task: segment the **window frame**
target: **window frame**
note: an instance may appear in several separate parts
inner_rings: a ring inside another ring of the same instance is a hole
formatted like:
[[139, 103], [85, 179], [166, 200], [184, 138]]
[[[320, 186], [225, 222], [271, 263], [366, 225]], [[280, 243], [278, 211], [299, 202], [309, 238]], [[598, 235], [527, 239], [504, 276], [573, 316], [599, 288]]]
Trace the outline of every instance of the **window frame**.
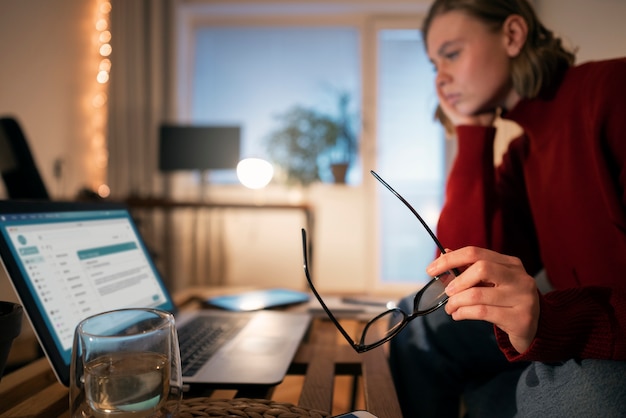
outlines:
[[[315, 5], [304, 1], [289, 5], [283, 4], [280, 13], [271, 7], [264, 8], [264, 1], [259, 1], [250, 11], [244, 8], [251, 5], [239, 0], [232, 0], [227, 3], [182, 0], [175, 12], [175, 63], [173, 71], [172, 95], [175, 99], [175, 117], [182, 122], [189, 122], [191, 118], [191, 95], [195, 46], [193, 42], [195, 30], [202, 26], [267, 26], [282, 27], [313, 26], [317, 27], [332, 26], [352, 26], [360, 36], [361, 76], [361, 126], [359, 147], [362, 184], [350, 186], [361, 199], [357, 199], [362, 205], [353, 209], [365, 212], [362, 235], [366, 242], [362, 250], [364, 265], [356, 270], [362, 275], [354, 288], [354, 292], [401, 294], [416, 291], [416, 284], [386, 283], [378, 278], [382, 261], [377, 244], [381, 236], [381, 228], [377, 188], [378, 184], [370, 178], [369, 169], [376, 169], [377, 101], [378, 31], [389, 29], [419, 29], [428, 4], [414, 1], [401, 1], [376, 3], [359, 1], [336, 3], [332, 2]], [[316, 256], [314, 268], [320, 288], [324, 289], [324, 276], [329, 270], [340, 266], [324, 266], [326, 259]], [[316, 254], [320, 256], [322, 241], [316, 249]], [[328, 283], [337, 279], [328, 277]]]

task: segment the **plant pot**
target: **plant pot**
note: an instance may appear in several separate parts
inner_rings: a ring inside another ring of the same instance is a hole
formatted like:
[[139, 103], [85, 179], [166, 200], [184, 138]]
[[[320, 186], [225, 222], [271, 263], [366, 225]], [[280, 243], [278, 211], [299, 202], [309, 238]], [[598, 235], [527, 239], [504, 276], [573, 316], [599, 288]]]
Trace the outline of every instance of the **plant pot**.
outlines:
[[0, 304], [0, 378], [1, 380], [13, 340], [20, 334], [21, 330], [23, 310], [22, 306], [16, 303], [3, 301]]
[[331, 164], [331, 171], [334, 178], [334, 182], [337, 184], [345, 184], [346, 182], [346, 176], [349, 166], [347, 163], [337, 163], [335, 164]]

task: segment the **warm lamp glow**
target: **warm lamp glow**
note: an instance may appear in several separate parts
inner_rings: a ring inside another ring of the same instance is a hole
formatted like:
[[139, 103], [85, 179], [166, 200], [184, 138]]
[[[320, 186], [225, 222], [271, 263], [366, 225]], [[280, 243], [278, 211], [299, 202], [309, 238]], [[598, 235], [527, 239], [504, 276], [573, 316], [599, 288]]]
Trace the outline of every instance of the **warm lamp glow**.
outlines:
[[237, 175], [240, 182], [245, 186], [252, 189], [260, 189], [266, 186], [272, 179], [274, 172], [272, 165], [267, 161], [256, 158], [247, 158], [239, 162], [237, 166]]
[[100, 13], [107, 15], [111, 12], [112, 9], [111, 4], [109, 1], [105, 1], [101, 3], [99, 7], [100, 9]]
[[97, 76], [97, 79], [98, 83], [103, 84], [107, 83], [109, 80], [109, 73], [106, 71], [100, 71]]
[[93, 67], [98, 68], [88, 101], [91, 105], [88, 111], [88, 115], [90, 123], [88, 135], [90, 142], [90, 151], [85, 163], [88, 170], [88, 186], [93, 189], [102, 197], [110, 196], [110, 189], [106, 182], [108, 162], [108, 156], [106, 139], [107, 131], [107, 114], [108, 84], [110, 79], [111, 61], [108, 57], [112, 52], [111, 44], [112, 34], [109, 29], [109, 21], [111, 9], [111, 3], [107, 0], [98, 0], [94, 12], [93, 43], [94, 47], [93, 60]]
[[107, 100], [107, 95], [102, 92], [95, 95], [92, 101], [92, 104], [94, 108], [100, 108], [104, 106], [106, 104]]
[[108, 29], [108, 22], [106, 18], [100, 18], [96, 23], [96, 29], [101, 32], [102, 31], [104, 31]]
[[107, 30], [104, 31], [99, 34], [99, 41], [103, 43], [107, 43], [111, 41], [111, 32]]
[[106, 58], [102, 60], [101, 60], [99, 65], [99, 69], [102, 71], [105, 71], [110, 72], [111, 68], [111, 63], [110, 59]]
[[101, 45], [99, 51], [101, 56], [106, 57], [107, 57], [111, 54], [112, 50], [111, 45], [107, 43]]
[[105, 184], [102, 184], [98, 187], [97, 192], [97, 193], [100, 197], [105, 198], [109, 197], [110, 195], [110, 190], [109, 186]]

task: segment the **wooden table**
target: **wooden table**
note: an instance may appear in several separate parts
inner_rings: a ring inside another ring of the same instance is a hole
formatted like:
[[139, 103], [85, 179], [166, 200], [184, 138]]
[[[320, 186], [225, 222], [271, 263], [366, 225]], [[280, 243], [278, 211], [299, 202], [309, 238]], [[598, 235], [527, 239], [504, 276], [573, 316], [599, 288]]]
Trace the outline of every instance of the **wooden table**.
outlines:
[[[333, 399], [336, 376], [348, 376], [354, 378], [354, 388], [358, 390], [365, 403], [365, 408], [380, 418], [398, 418], [402, 416], [384, 350], [379, 348], [363, 354], [358, 354], [341, 339], [333, 324], [322, 318], [316, 318], [312, 323], [311, 330], [298, 349], [288, 373], [286, 380], [291, 376], [302, 376], [298, 397], [291, 402], [302, 407], [337, 413], [349, 411], [333, 411]], [[46, 359], [42, 358], [4, 377], [0, 383], [0, 417], [69, 417], [68, 390], [57, 381]], [[229, 396], [235, 397], [272, 399], [275, 394], [279, 392], [279, 387], [250, 387], [227, 391]], [[185, 393], [185, 397], [198, 396], [225, 398], [225, 391], [211, 389], [211, 391]], [[360, 326], [354, 321], [348, 320], [347, 326]]]

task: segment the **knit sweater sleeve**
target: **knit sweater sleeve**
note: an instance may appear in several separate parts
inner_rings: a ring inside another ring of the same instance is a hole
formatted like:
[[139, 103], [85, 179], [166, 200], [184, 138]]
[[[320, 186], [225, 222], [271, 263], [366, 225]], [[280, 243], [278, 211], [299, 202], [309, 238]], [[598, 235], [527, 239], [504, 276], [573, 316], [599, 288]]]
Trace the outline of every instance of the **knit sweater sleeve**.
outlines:
[[531, 275], [537, 274], [541, 267], [536, 236], [526, 196], [522, 166], [525, 143], [525, 137], [516, 138], [510, 145], [499, 167], [494, 167], [493, 146], [496, 131], [494, 127], [457, 126], [458, 152], [447, 181], [445, 201], [440, 217], [437, 232], [440, 240], [445, 247], [455, 249], [470, 245], [477, 246], [519, 257]]
[[[541, 305], [538, 332], [531, 346], [523, 353], [518, 353], [511, 345], [506, 333], [495, 327], [496, 336], [499, 345], [509, 360], [559, 361], [568, 358], [626, 359], [626, 283], [623, 278], [623, 270], [614, 260], [625, 260], [623, 241], [597, 243], [603, 247], [604, 259], [598, 258], [597, 263], [611, 263], [614, 273], [604, 277], [580, 277], [581, 286], [557, 290], [540, 297]], [[626, 231], [626, 146], [624, 139], [626, 134], [626, 101], [624, 95], [626, 80], [622, 76], [626, 71], [626, 59], [602, 63], [592, 68], [596, 72], [587, 75], [593, 81], [593, 100], [588, 100], [586, 111], [590, 131], [593, 127], [605, 153], [602, 166], [606, 167], [611, 179], [600, 189], [608, 217], [618, 230]], [[591, 283], [600, 283], [596, 287]]]
[[[459, 147], [458, 154], [448, 179], [445, 204], [440, 217], [438, 235], [444, 246], [454, 249], [469, 245], [480, 246], [521, 258], [527, 271], [533, 275], [541, 266], [538, 248], [526, 197], [521, 166], [525, 151], [525, 144], [523, 136], [512, 142], [499, 167], [493, 167], [493, 141], [496, 129], [479, 127], [462, 126], [457, 129]], [[613, 358], [624, 343], [614, 338], [620, 327], [610, 309], [611, 306], [626, 307], [621, 301], [626, 296], [617, 290], [604, 287], [580, 287], [540, 295], [541, 311], [537, 335], [529, 349], [524, 353], [518, 353], [511, 345], [507, 334], [498, 328], [494, 328], [498, 345], [510, 361], [559, 361], [565, 358]], [[616, 316], [626, 317], [626, 311]]]
[[540, 297], [541, 305], [541, 314], [539, 321], [538, 332], [530, 347], [523, 353], [518, 353], [512, 346], [506, 333], [494, 326], [498, 344], [509, 361], [540, 361], [544, 362], [559, 361], [570, 358], [622, 359], [626, 350], [626, 342], [618, 318], [625, 318], [626, 312], [623, 301], [626, 296], [622, 290], [605, 287], [580, 287], [552, 292]]
[[486, 224], [490, 223], [488, 218], [494, 191], [488, 186], [493, 184], [494, 171], [493, 166], [493, 143], [495, 135], [495, 127], [459, 126], [457, 130], [458, 152], [447, 181], [444, 205], [441, 212], [437, 229], [437, 234], [444, 247], [456, 249], [469, 245], [485, 247], [490, 246], [491, 241], [485, 229]]

